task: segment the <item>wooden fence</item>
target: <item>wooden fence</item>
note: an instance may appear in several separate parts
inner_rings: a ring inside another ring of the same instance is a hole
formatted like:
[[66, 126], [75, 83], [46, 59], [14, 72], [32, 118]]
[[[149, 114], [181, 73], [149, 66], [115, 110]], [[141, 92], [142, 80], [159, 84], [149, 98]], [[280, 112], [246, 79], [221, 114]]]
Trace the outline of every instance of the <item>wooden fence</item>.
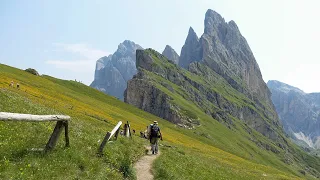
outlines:
[[61, 132], [64, 126], [65, 132], [65, 146], [68, 147], [70, 146], [69, 140], [68, 123], [71, 118], [69, 117], [71, 116], [59, 115], [40, 115], [22, 114], [14, 113], [0, 112], [0, 121], [12, 121], [33, 122], [40, 122], [53, 121], [57, 121], [56, 125], [52, 134], [50, 138], [45, 147], [45, 151], [48, 151], [54, 148]]
[[[111, 138], [112, 138], [113, 134], [116, 140], [118, 136], [119, 135], [122, 123], [122, 121], [119, 121], [117, 125], [115, 126], [111, 132], [107, 132], [107, 133], [98, 150], [98, 155], [103, 155], [103, 150], [106, 144]], [[126, 122], [128, 123], [124, 124], [124, 134], [122, 134], [126, 137], [130, 137], [129, 136], [131, 137], [130, 125], [128, 121]]]
[[[53, 149], [54, 148], [63, 128], [65, 129], [65, 146], [68, 147], [70, 146], [69, 139], [68, 125], [70, 118], [71, 120], [70, 116], [60, 115], [40, 115], [22, 114], [14, 113], [0, 112], [0, 121], [13, 121], [34, 122], [35, 122], [57, 121], [57, 122], [52, 134], [45, 147], [45, 151], [48, 151]], [[122, 123], [120, 120], [116, 126], [115, 126], [111, 132], [107, 132], [98, 150], [98, 154], [103, 155], [103, 150], [106, 144], [113, 136], [114, 136], [116, 140], [120, 132], [120, 130]], [[131, 134], [130, 125], [128, 121], [127, 122], [124, 126], [124, 131], [123, 135], [126, 137], [131, 137]]]

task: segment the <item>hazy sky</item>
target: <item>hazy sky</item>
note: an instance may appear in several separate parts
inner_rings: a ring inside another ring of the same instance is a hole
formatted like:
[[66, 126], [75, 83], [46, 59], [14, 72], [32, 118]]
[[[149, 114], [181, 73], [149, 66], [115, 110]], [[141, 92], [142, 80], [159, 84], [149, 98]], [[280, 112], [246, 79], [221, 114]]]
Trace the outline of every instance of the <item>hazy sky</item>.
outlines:
[[200, 37], [203, 32], [204, 16], [207, 9], [213, 9], [222, 15], [227, 21], [234, 20], [237, 24], [242, 34], [247, 40], [261, 69], [264, 80], [276, 79], [298, 87], [306, 92], [320, 92], [320, 45], [320, 0], [206, 0], [153, 0], [100, 0], [83, 1], [77, 0], [31, 1], [0, 0], [0, 63], [24, 69], [31, 67], [36, 69], [42, 74], [46, 74], [64, 79], [78, 79], [89, 85], [92, 81], [94, 76], [95, 63], [98, 58], [114, 52], [117, 48], [118, 44], [127, 39], [131, 40], [146, 48], [150, 47], [162, 52], [166, 44], [170, 45], [180, 54], [181, 48], [184, 43], [189, 28], [191, 25]]

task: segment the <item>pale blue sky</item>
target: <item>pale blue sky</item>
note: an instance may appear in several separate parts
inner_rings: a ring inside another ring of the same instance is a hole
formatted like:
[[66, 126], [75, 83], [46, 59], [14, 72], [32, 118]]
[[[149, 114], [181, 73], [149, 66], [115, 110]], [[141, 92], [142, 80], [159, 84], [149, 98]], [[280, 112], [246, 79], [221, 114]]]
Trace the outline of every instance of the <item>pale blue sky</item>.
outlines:
[[189, 27], [193, 27], [200, 37], [202, 33], [205, 10], [210, 8], [221, 14], [227, 21], [234, 20], [247, 40], [256, 58], [265, 81], [272, 79], [279, 80], [296, 86], [307, 92], [320, 92], [320, 84], [316, 79], [320, 77], [320, 56], [319, 52], [320, 32], [320, 13], [319, 9], [320, 5], [317, 0], [214, 0], [163, 0], [159, 1], [143, 0], [122, 0], [112, 1], [105, 0], [101, 1], [95, 0], [90, 1], [70, 0], [40, 1], [32, 0], [28, 1], [2, 0], [0, 4], [0, 63], [24, 69], [30, 67], [37, 69], [42, 74], [46, 74], [64, 79], [75, 79], [80, 80], [87, 84], [91, 83], [94, 75], [95, 61], [99, 58], [115, 51], [119, 43], [127, 39], [131, 40], [146, 48], [151, 47], [161, 52], [167, 44], [171, 45], [179, 54], [186, 38]]

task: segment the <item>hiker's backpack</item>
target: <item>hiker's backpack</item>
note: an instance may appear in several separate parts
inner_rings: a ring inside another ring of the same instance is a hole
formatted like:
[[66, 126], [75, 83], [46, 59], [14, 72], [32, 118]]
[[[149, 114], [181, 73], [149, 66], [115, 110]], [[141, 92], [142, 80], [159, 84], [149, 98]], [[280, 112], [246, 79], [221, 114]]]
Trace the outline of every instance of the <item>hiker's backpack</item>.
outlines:
[[156, 125], [152, 125], [150, 129], [151, 129], [150, 135], [152, 136], [150, 137], [158, 137], [159, 135], [160, 128]]

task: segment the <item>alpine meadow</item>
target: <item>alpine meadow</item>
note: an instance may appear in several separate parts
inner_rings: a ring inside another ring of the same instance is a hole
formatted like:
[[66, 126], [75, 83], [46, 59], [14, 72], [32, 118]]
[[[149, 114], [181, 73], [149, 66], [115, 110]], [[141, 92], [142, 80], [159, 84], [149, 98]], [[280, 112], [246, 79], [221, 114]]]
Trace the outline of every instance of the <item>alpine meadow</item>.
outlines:
[[[260, 68], [254, 54], [235, 21], [227, 21], [216, 11], [208, 9], [204, 14], [203, 32], [199, 37], [194, 29], [190, 26], [180, 53], [176, 52], [171, 45], [166, 45], [162, 53], [154, 47], [142, 47], [148, 44], [141, 40], [141, 46], [130, 40], [124, 40], [113, 54], [92, 49], [84, 44], [71, 45], [60, 43], [53, 44], [58, 48], [54, 50], [54, 58], [45, 62], [60, 69], [55, 72], [66, 77], [69, 75], [83, 77], [86, 71], [81, 71], [80, 66], [89, 69], [89, 63], [96, 61], [95, 73], [90, 85], [79, 80], [67, 80], [38, 72], [43, 72], [39, 64], [26, 61], [28, 68], [15, 67], [11, 64], [0, 62], [0, 179], [51, 179], [80, 180], [93, 179], [182, 180], [241, 179], [245, 180], [268, 179], [320, 179], [319, 133], [320, 113], [317, 93], [306, 93], [299, 89], [278, 81], [270, 81], [266, 84], [262, 75], [264, 70]], [[62, 51], [72, 52], [74, 56], [72, 61], [54, 60], [61, 58]], [[137, 21], [128, 31], [135, 31], [141, 21], [151, 23], [146, 17]], [[121, 36], [124, 32], [115, 24], [121, 38], [131, 38], [130, 34]], [[67, 69], [73, 66], [65, 75], [63, 68]], [[32, 119], [30, 115], [39, 115], [37, 119]], [[83, 55], [88, 60], [79, 60]], [[87, 27], [93, 24], [84, 23]], [[172, 35], [176, 31], [172, 27]], [[59, 118], [64, 116], [67, 120]], [[122, 18], [115, 16], [111, 18]]]

